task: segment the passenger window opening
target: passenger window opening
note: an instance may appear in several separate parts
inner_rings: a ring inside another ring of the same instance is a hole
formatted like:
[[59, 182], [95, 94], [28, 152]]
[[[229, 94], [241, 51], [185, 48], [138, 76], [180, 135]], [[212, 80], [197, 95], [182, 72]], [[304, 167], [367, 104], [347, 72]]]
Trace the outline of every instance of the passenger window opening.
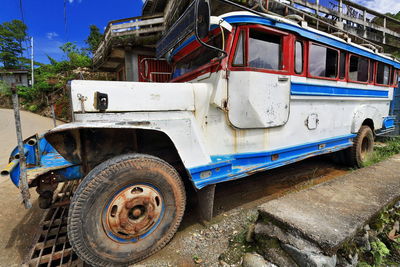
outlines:
[[341, 51], [340, 54], [340, 70], [339, 79], [345, 79], [346, 77], [346, 68], [347, 66], [346, 67], [347, 60], [346, 62], [347, 53], [343, 51]]
[[379, 62], [378, 62], [377, 66], [377, 70], [376, 83], [379, 84], [384, 85], [388, 85], [390, 80], [390, 69], [389, 65]]
[[303, 46], [303, 42], [299, 41], [296, 41], [295, 46], [295, 73], [297, 74], [301, 74], [303, 73], [304, 59], [304, 54], [303, 56], [304, 51]]
[[353, 55], [350, 56], [349, 73], [349, 80], [356, 82], [368, 82], [369, 70], [369, 60], [365, 58]]
[[234, 57], [233, 65], [236, 66], [244, 66], [245, 64], [245, 60], [244, 45], [245, 31], [241, 30], [240, 33], [238, 40]]
[[282, 70], [282, 64], [281, 60], [282, 56], [282, 40], [281, 36], [270, 34], [264, 32], [251, 29], [249, 36], [249, 51], [248, 53], [249, 67], [262, 69], [277, 70]]
[[315, 44], [311, 44], [310, 48], [309, 63], [309, 73], [311, 76], [318, 77], [329, 78], [333, 79], [337, 78], [338, 70], [338, 51], [327, 47]]

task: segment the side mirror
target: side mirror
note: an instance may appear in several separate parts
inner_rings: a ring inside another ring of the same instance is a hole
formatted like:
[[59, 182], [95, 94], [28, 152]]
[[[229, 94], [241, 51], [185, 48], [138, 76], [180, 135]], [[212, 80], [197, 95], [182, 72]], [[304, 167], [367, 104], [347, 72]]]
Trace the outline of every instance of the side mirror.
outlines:
[[196, 25], [198, 32], [199, 37], [201, 38], [205, 38], [208, 34], [210, 30], [210, 5], [209, 0], [197, 0], [195, 4], [196, 5], [195, 10], [195, 15], [197, 15], [196, 21]]

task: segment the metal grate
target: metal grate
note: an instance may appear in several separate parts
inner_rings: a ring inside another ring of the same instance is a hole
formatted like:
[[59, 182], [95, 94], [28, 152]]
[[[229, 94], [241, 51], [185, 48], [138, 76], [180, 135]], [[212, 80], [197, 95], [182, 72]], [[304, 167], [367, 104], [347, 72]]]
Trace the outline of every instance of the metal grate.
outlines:
[[52, 207], [46, 211], [40, 224], [35, 242], [23, 266], [28, 267], [45, 267], [43, 266], [51, 267], [56, 266], [71, 267], [86, 266], [73, 251], [69, 243], [67, 233], [67, 222], [70, 199], [73, 193], [76, 189], [80, 181], [70, 181], [60, 185], [56, 191]]

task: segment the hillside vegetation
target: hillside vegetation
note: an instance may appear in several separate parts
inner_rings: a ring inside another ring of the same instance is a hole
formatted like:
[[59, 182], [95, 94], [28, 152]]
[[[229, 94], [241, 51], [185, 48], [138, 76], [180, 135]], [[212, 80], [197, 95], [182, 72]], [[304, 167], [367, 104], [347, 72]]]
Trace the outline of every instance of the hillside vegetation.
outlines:
[[[50, 104], [55, 106], [56, 114], [59, 119], [69, 120], [70, 112], [67, 85], [69, 80], [79, 79], [102, 80], [113, 80], [115, 75], [107, 73], [95, 72], [92, 69], [92, 62], [91, 55], [96, 49], [103, 36], [95, 25], [90, 25], [90, 33], [86, 41], [87, 47], [83, 48], [79, 48], [75, 43], [67, 42], [59, 48], [63, 53], [63, 60], [58, 61], [47, 55], [49, 63], [45, 64], [38, 62], [34, 62], [35, 67], [34, 72], [35, 82], [33, 87], [18, 86], [18, 91], [22, 108], [29, 111], [49, 116], [50, 114]], [[26, 49], [23, 45], [28, 38], [26, 25], [22, 21], [16, 20], [0, 24], [0, 69], [6, 70], [12, 73], [12, 69], [30, 69], [30, 61], [23, 56]], [[0, 107], [7, 108], [12, 108], [10, 86], [0, 80]]]

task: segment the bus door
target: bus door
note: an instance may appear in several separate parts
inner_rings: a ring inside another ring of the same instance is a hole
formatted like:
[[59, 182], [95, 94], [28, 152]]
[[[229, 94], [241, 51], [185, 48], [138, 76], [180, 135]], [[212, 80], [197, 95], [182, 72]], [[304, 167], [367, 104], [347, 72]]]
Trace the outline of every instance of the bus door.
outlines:
[[256, 25], [252, 26], [243, 26], [238, 28], [230, 60], [230, 67], [228, 87], [228, 116], [231, 124], [237, 128], [245, 129], [252, 128], [265, 128], [281, 126], [287, 122], [289, 116], [290, 92], [290, 77], [288, 74], [288, 56], [284, 55], [286, 40], [289, 36], [288, 34], [261, 26]]

